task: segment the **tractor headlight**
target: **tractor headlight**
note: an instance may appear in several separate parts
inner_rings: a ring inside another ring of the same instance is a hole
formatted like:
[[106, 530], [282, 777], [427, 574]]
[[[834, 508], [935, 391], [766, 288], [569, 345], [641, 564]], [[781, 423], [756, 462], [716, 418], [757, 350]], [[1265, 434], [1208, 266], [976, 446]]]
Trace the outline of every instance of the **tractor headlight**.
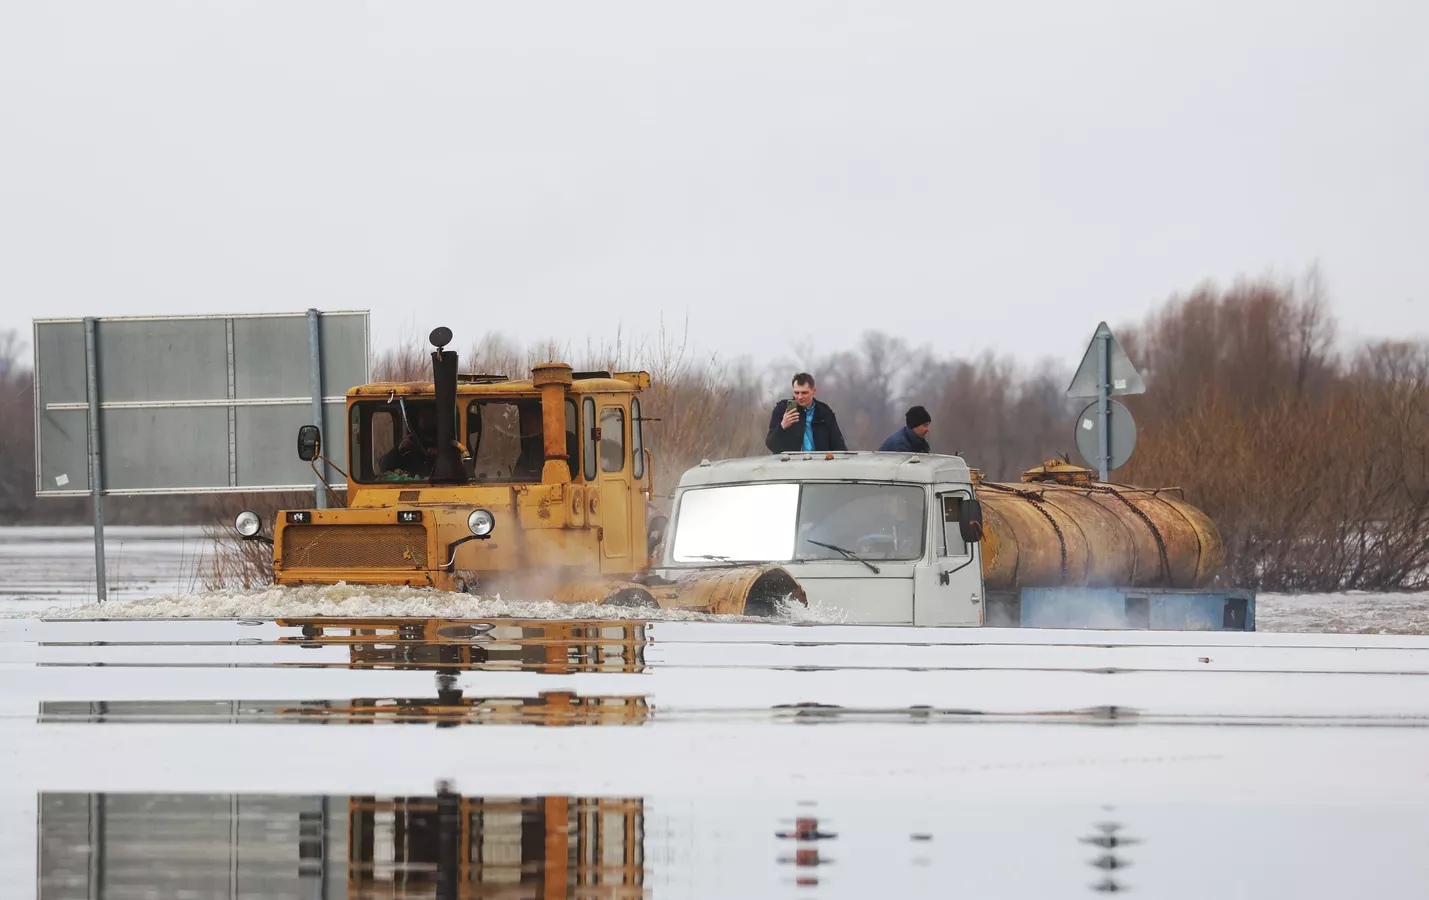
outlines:
[[256, 536], [261, 531], [262, 525], [261, 519], [258, 514], [250, 510], [243, 510], [235, 518], [235, 528], [241, 536], [247, 538]]
[[484, 509], [477, 509], [470, 513], [468, 519], [468, 527], [474, 536], [483, 537], [490, 535], [494, 528], [495, 521], [492, 513]]

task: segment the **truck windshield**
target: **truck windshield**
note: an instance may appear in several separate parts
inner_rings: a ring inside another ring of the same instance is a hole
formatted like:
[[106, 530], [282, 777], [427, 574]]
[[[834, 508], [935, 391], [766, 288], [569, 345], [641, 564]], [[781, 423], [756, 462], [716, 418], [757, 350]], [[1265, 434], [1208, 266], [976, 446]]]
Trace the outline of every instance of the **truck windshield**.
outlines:
[[871, 483], [764, 483], [688, 489], [682, 495], [673, 534], [672, 559], [677, 562], [704, 562], [710, 560], [785, 562], [848, 558], [835, 547], [867, 560], [914, 560], [923, 556], [926, 513], [924, 489], [919, 486]]

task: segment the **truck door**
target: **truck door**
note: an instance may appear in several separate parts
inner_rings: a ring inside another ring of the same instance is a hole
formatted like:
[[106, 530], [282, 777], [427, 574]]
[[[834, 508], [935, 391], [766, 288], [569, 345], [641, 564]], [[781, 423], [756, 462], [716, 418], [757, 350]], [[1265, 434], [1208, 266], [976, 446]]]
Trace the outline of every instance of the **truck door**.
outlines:
[[967, 489], [937, 492], [930, 518], [930, 565], [920, 566], [915, 579], [914, 624], [921, 625], [977, 626], [983, 623], [982, 576], [978, 545], [964, 542], [958, 525], [962, 502], [971, 495]]

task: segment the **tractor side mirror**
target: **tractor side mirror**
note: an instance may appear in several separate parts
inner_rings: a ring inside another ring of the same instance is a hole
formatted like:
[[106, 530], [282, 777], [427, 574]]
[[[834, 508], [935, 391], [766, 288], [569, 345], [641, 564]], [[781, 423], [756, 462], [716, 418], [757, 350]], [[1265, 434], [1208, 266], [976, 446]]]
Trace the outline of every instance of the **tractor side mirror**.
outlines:
[[311, 461], [316, 458], [319, 452], [321, 443], [320, 436], [320, 429], [315, 425], [303, 425], [298, 432], [297, 445], [299, 458], [303, 461]]
[[980, 501], [973, 499], [965, 499], [960, 503], [959, 528], [962, 539], [968, 543], [975, 543], [980, 542], [983, 536], [983, 516]]
[[659, 544], [664, 537], [668, 526], [668, 516], [660, 515], [651, 519], [649, 523], [648, 542], [647, 556], [652, 555]]

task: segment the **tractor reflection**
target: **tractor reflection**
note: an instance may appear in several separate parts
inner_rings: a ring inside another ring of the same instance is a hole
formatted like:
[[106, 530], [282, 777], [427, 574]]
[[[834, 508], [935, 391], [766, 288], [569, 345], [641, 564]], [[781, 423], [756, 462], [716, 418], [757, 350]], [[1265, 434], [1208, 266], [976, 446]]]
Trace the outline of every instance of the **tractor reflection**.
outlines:
[[278, 619], [279, 626], [301, 628], [301, 636], [282, 636], [278, 642], [308, 647], [347, 646], [351, 669], [426, 670], [437, 672], [436, 696], [413, 698], [354, 698], [350, 702], [310, 701], [280, 708], [278, 714], [349, 724], [433, 722], [440, 726], [463, 724], [527, 724], [553, 726], [642, 724], [649, 716], [650, 706], [640, 695], [582, 696], [570, 691], [543, 691], [533, 697], [466, 697], [456, 679], [461, 671], [531, 671], [549, 674], [591, 673], [636, 673], [645, 671], [644, 650], [649, 643], [648, 624], [579, 620], [495, 622], [442, 619], [385, 618], [381, 619]]

